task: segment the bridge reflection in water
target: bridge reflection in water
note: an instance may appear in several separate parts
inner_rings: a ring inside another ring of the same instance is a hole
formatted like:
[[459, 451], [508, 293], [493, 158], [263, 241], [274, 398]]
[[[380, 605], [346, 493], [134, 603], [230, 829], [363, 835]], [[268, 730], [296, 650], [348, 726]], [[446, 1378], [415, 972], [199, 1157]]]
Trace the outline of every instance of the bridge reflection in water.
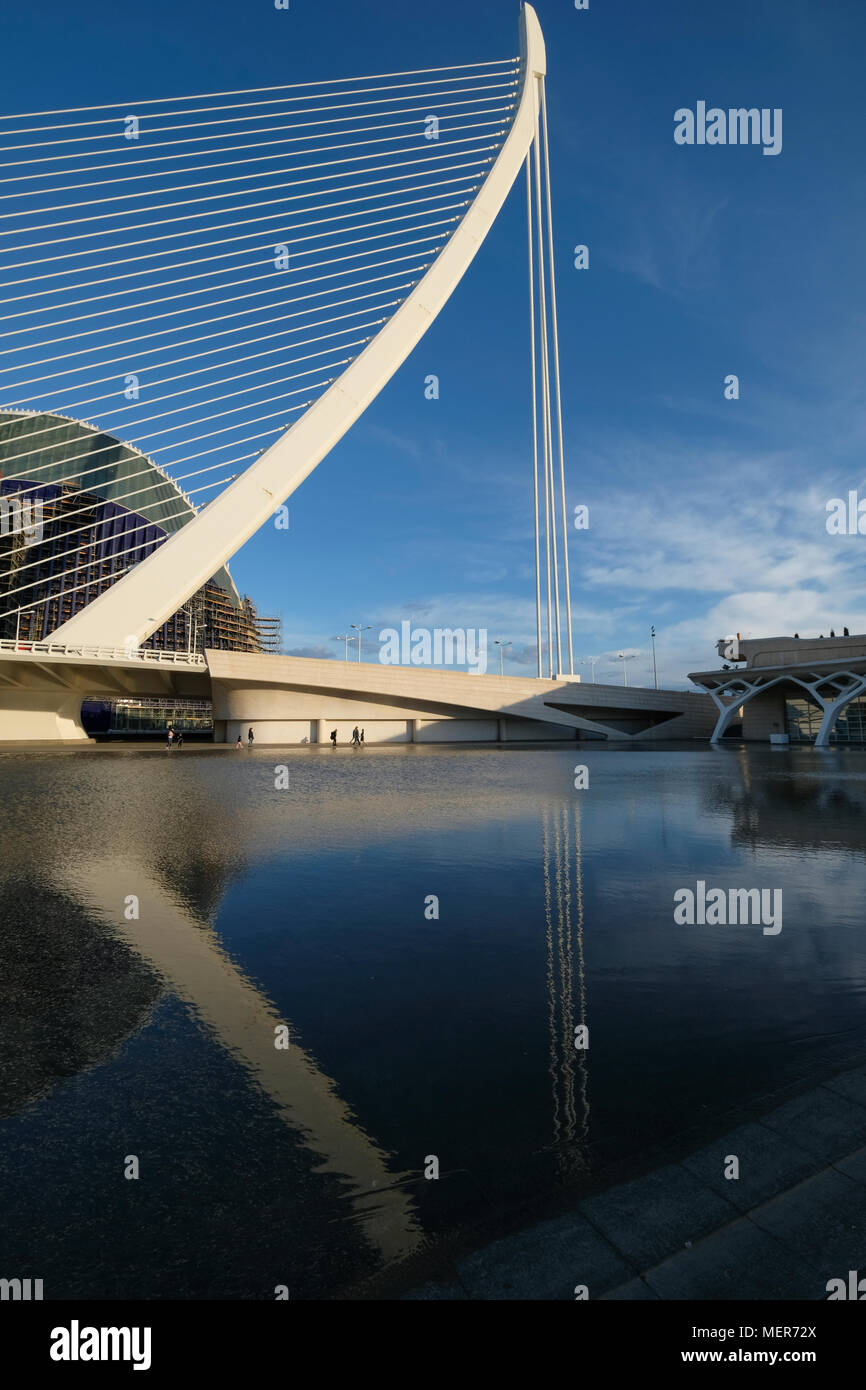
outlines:
[[[399, 1188], [400, 1176], [389, 1173], [387, 1155], [367, 1136], [338, 1095], [336, 1085], [294, 1041], [286, 1050], [274, 1044], [279, 1025], [290, 1025], [225, 952], [215, 931], [166, 890], [157, 877], [134, 860], [86, 860], [67, 873], [64, 886], [123, 939], [140, 959], [148, 963], [176, 996], [189, 1004], [214, 1041], [241, 1064], [247, 1077], [273, 1101], [285, 1122], [320, 1161], [317, 1171], [335, 1173], [346, 1180], [346, 1193], [359, 1216], [358, 1227], [386, 1260], [404, 1256], [416, 1246], [421, 1236], [408, 1196]], [[127, 922], [117, 909], [134, 895], [140, 917]]]
[[[0, 1185], [8, 1196], [0, 1256], [29, 1260], [51, 1296], [271, 1297], [276, 1279], [295, 1280], [291, 1296], [326, 1296], [473, 1224], [502, 1227], [513, 1206], [557, 1204], [553, 1187], [573, 1186], [695, 1122], [853, 1064], [865, 1045], [866, 960], [861, 927], [866, 758], [855, 752], [588, 750], [593, 790], [573, 790], [573, 750], [281, 750], [291, 770], [291, 791], [275, 791], [273, 753], [123, 750], [3, 752], [0, 762], [6, 793], [0, 805], [7, 883], [0, 906]], [[785, 889], [784, 933], [675, 929], [672, 892], [691, 879], [749, 884], [763, 879]], [[124, 1153], [144, 1153], [144, 1182], [114, 1186]], [[424, 894], [441, 893], [441, 919], [424, 920]], [[426, 1154], [440, 1156], [442, 1182], [424, 1181]], [[273, 1047], [278, 1025], [290, 1026], [289, 1052]], [[573, 1046], [580, 1026], [589, 1027], [589, 1048]]]
[[584, 955], [584, 908], [580, 802], [543, 811], [542, 829], [549, 1048], [549, 1067], [553, 1123], [553, 1144], [557, 1154], [560, 1179], [568, 1182], [587, 1170], [588, 1161], [586, 1150], [589, 1136], [588, 1049], [575, 1031], [588, 1026], [586, 973]]
[[[89, 1007], [99, 1037], [78, 1055], [82, 1071], [97, 1070], [118, 1053], [130, 1035], [149, 1029], [161, 995], [172, 995], [188, 1007], [209, 1038], [240, 1067], [248, 1085], [259, 1091], [314, 1160], [313, 1173], [334, 1176], [354, 1215], [351, 1225], [380, 1263], [399, 1260], [417, 1250], [426, 1238], [415, 1195], [423, 1178], [421, 1169], [407, 1170], [364, 1126], [340, 1094], [339, 1084], [298, 1041], [291, 1022], [228, 952], [214, 924], [230, 886], [282, 848], [286, 829], [279, 797], [271, 797], [254, 821], [230, 801], [208, 796], [207, 766], [218, 767], [209, 755], [197, 764], [193, 753], [158, 755], [159, 776], [150, 776], [141, 756], [120, 751], [98, 755], [105, 782], [105, 798], [87, 803], [87, 830], [79, 837], [73, 823], [60, 826], [54, 839], [35, 833], [27, 819], [7, 815], [5, 840], [9, 857], [26, 883], [42, 882], [52, 901], [44, 918], [65, 921], [64, 947], [77, 946], [77, 968], [95, 984]], [[587, 1021], [580, 808], [563, 802], [540, 812], [535, 862], [540, 866], [539, 898], [543, 892], [544, 932], [536, 937], [539, 960], [544, 952], [548, 1025], [551, 1137], [560, 1179], [567, 1182], [585, 1170], [589, 1120], [587, 1051], [574, 1046], [574, 1027]], [[40, 1078], [7, 1093], [9, 1114], [38, 1096], [45, 1098], [75, 1071], [56, 1067], [49, 1056]], [[47, 752], [36, 759], [34, 797], [43, 801], [57, 775], [77, 765]], [[123, 948], [111, 968], [112, 997], [99, 995], [100, 936]], [[491, 790], [468, 794], [461, 811], [466, 820], [493, 815], [500, 798]], [[374, 807], [380, 834], [404, 820], [403, 797]], [[332, 801], [308, 814], [311, 843], [325, 822], [334, 830]], [[166, 800], [164, 770], [185, 774], [182, 797]], [[56, 980], [43, 999], [45, 1015], [57, 1015]], [[275, 1048], [275, 1029], [288, 1024], [290, 1049]], [[455, 817], [450, 797], [440, 808], [443, 825]], [[428, 802], [425, 817], [436, 822], [439, 812]], [[132, 796], [123, 793], [130, 780], [135, 783]], [[231, 769], [221, 760], [221, 778]]]

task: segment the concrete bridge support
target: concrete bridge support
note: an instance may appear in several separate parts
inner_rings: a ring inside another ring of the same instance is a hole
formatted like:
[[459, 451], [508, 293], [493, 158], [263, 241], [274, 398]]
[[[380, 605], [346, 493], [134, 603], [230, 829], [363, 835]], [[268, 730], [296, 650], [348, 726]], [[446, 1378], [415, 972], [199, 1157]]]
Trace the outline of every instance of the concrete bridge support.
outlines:
[[576, 681], [475, 675], [454, 670], [344, 663], [261, 654], [207, 651], [206, 661], [175, 653], [99, 652], [45, 645], [24, 649], [11, 644], [0, 652], [0, 741], [87, 742], [79, 711], [84, 698], [154, 697], [212, 699], [215, 741], [232, 744], [252, 726], [256, 745], [290, 746], [325, 743], [336, 726], [340, 745], [348, 743], [355, 725], [365, 730], [366, 744], [568, 741], [585, 736], [623, 741], [707, 738], [712, 728], [712, 703], [706, 695], [635, 688], [626, 695], [618, 687], [582, 686]]
[[0, 742], [39, 742], [64, 743], [87, 742], [88, 736], [81, 722], [82, 693], [59, 689], [56, 685], [47, 689], [20, 689], [5, 687], [0, 690]]
[[209, 698], [210, 682], [204, 662], [187, 662], [182, 655], [157, 653], [128, 658], [121, 652], [103, 657], [50, 649], [51, 643], [14, 647], [12, 643], [0, 650], [0, 742], [38, 743], [88, 743], [88, 736], [80, 719], [83, 699], [131, 696]]
[[573, 741], [582, 733], [621, 741], [708, 738], [714, 724], [710, 697], [696, 693], [581, 685], [576, 679], [545, 680], [376, 663], [357, 663], [209, 650], [206, 654], [212, 682], [214, 717], [230, 743], [253, 726], [257, 745], [294, 745], [327, 741], [331, 730], [337, 728], [340, 747], [348, 743], [355, 725], [364, 729], [366, 744]]

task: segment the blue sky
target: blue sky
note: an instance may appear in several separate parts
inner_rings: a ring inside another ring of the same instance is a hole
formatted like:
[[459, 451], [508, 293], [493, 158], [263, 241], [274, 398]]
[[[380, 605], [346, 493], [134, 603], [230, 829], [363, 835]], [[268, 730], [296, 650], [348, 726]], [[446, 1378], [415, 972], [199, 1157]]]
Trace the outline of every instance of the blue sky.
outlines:
[[[717, 665], [714, 640], [725, 633], [866, 631], [862, 537], [827, 535], [825, 502], [866, 486], [863, 455], [864, 195], [862, 62], [866, 15], [857, 0], [732, 0], [723, 7], [686, 0], [593, 0], [583, 13], [566, 0], [537, 0], [547, 40], [569, 503], [590, 506], [590, 529], [571, 538], [575, 652], [599, 657], [597, 679], [622, 680], [616, 650], [633, 650], [629, 681], [650, 684], [649, 626], [655, 623], [662, 682], [683, 686], [687, 671]], [[264, 611], [282, 613], [287, 651], [343, 655], [333, 637], [352, 623], [480, 628], [514, 643], [506, 671], [533, 674], [535, 633], [524, 204], [517, 188], [477, 259], [438, 321], [379, 399], [292, 498], [289, 533], [264, 528], [232, 561], [232, 574]], [[7, 5], [4, 17], [4, 111], [13, 112], [473, 62], [516, 54], [518, 6], [510, 0], [441, 0], [433, 7], [382, 0], [292, 0], [288, 12], [269, 4], [152, 0], [145, 6], [50, 1], [37, 7]], [[776, 158], [754, 147], [680, 147], [673, 142], [674, 111], [697, 103], [783, 109], [783, 150]], [[572, 268], [576, 243], [590, 246], [590, 270]], [[424, 399], [427, 374], [440, 376], [440, 400]], [[740, 400], [724, 400], [724, 378], [739, 376]]]

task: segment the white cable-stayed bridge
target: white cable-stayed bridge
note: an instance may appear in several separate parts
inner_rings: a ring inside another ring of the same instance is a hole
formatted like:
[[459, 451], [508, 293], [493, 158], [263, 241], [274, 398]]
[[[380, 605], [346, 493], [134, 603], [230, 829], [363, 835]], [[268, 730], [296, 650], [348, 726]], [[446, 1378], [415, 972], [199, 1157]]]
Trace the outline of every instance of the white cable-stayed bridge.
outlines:
[[[0, 118], [0, 481], [4, 531], [0, 575], [1, 738], [75, 736], [74, 698], [81, 692], [136, 688], [137, 671], [176, 680], [206, 663], [221, 699], [232, 680], [234, 693], [220, 720], [265, 722], [277, 740], [309, 722], [273, 713], [273, 664], [255, 699], [237, 669], [254, 650], [255, 625], [226, 568], [232, 556], [272, 517], [375, 399], [448, 303], [521, 175], [526, 185], [530, 323], [527, 446], [534, 513], [538, 677], [563, 706], [575, 685], [562, 405], [543, 37], [533, 8], [522, 10], [520, 55], [456, 66], [21, 114]], [[405, 705], [394, 669], [387, 698], [388, 728], [411, 720], [472, 719], [488, 709], [469, 676], [455, 675], [460, 699], [440, 681]], [[529, 724], [580, 726], [562, 707], [550, 717], [540, 684], [504, 678], [498, 736], [507, 710], [533, 707]], [[325, 708], [310, 715], [309, 732], [361, 705], [373, 719], [378, 697], [361, 701], [356, 672], [348, 688], [335, 665]], [[211, 651], [233, 647], [233, 675], [213, 679]], [[298, 673], [285, 671], [286, 688], [298, 712]], [[215, 604], [226, 640], [212, 640]], [[151, 659], [172, 649], [174, 662]]]

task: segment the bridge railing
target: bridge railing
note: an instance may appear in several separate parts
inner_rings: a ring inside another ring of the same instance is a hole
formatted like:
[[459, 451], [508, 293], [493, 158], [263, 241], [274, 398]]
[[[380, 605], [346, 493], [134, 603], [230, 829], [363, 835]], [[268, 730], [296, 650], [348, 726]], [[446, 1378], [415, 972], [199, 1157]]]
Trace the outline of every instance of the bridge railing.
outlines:
[[206, 667], [206, 659], [202, 654], [179, 651], [163, 651], [140, 648], [62, 644], [49, 641], [26, 641], [0, 638], [0, 653], [5, 652], [54, 657], [79, 658], [111, 661], [116, 660], [140, 662], [147, 664], [198, 666]]

